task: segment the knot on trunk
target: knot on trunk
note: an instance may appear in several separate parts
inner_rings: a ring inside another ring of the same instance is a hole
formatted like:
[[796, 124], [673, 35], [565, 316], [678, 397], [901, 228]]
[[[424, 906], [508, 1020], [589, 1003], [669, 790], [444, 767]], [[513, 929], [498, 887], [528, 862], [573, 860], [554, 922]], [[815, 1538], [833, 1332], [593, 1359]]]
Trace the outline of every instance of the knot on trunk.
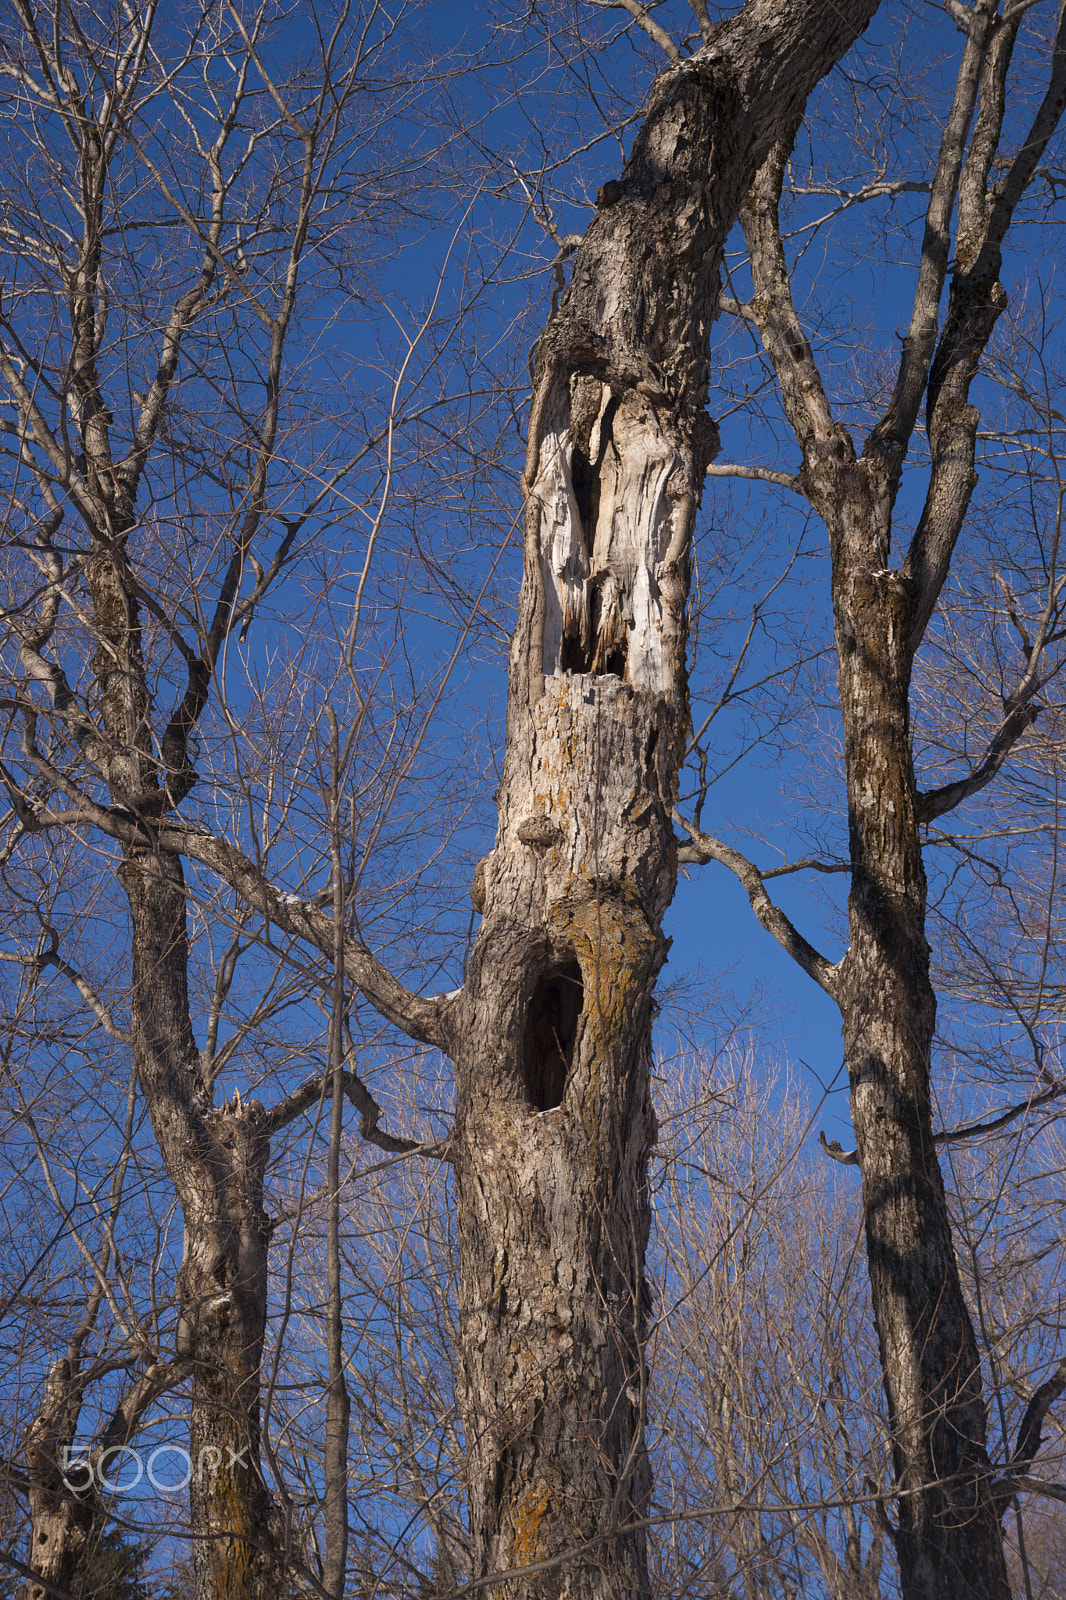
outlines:
[[[561, 830], [547, 817], [534, 815], [526, 818], [519, 824], [516, 833], [519, 840], [528, 845], [547, 848], [559, 841], [562, 837]], [[475, 887], [478, 880], [475, 874]]]

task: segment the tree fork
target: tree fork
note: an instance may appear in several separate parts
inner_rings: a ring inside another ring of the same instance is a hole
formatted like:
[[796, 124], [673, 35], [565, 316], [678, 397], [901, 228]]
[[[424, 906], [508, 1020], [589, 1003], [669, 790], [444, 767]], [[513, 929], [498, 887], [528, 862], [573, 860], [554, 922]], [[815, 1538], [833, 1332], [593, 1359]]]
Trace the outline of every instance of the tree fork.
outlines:
[[[793, 302], [777, 218], [788, 146], [778, 146], [758, 177], [743, 213], [754, 285], [753, 311], [778, 376], [784, 407], [803, 454], [802, 488], [830, 532], [834, 620], [849, 826], [849, 949], [838, 969], [834, 993], [841, 1010], [863, 1194], [871, 1291], [892, 1430], [899, 1510], [895, 1541], [905, 1600], [1006, 1600], [1010, 1592], [986, 1440], [987, 1428], [976, 1339], [961, 1288], [932, 1123], [930, 1075], [936, 1004], [930, 977], [919, 803], [911, 754], [909, 694], [915, 652], [939, 592], [972, 488], [974, 411], [968, 452], [943, 452], [944, 430], [932, 429], [931, 519], [924, 517], [903, 570], [890, 571], [892, 503], [933, 351], [927, 306], [937, 304], [947, 261], [946, 231], [987, 38], [988, 5], [977, 10], [930, 201], [912, 338], [902, 351], [900, 376], [887, 417], [873, 430], [861, 460], [846, 429], [836, 422]], [[945, 464], [960, 488], [948, 499], [938, 478]], [[986, 297], [986, 337], [995, 319], [994, 297]]]

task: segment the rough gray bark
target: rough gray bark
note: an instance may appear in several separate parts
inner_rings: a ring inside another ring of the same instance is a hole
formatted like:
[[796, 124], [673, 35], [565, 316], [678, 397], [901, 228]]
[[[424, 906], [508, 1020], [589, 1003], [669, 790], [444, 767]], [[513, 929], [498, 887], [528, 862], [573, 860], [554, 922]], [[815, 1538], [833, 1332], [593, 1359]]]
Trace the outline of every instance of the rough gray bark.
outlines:
[[[798, 483], [828, 527], [850, 843], [849, 947], [841, 964], [831, 968], [780, 916], [759, 918], [840, 1004], [864, 1202], [870, 1281], [893, 1434], [898, 1500], [895, 1543], [906, 1600], [1008, 1600], [1010, 1590], [999, 1522], [1005, 1502], [989, 1463], [979, 1357], [958, 1273], [932, 1121], [930, 1069], [936, 1007], [925, 927], [926, 883], [919, 827], [989, 782], [1033, 716], [1028, 705], [1039, 683], [1043, 638], [1036, 641], [988, 754], [969, 777], [927, 796], [918, 792], [911, 756], [910, 685], [914, 658], [941, 591], [972, 494], [978, 413], [969, 403], [969, 387], [1006, 297], [997, 277], [1010, 219], [1066, 103], [1066, 36], [1061, 5], [1047, 91], [1025, 142], [993, 189], [988, 181], [1002, 126], [1007, 68], [1020, 14], [1000, 19], [997, 0], [980, 0], [971, 13], [956, 92], [933, 182], [912, 320], [891, 405], [858, 455], [846, 430], [837, 423], [791, 298], [777, 215], [788, 142], [772, 152], [742, 212], [755, 290], [749, 310], [776, 370], [785, 410], [804, 457]], [[932, 467], [926, 504], [906, 559], [890, 570], [892, 507], [922, 396], [926, 393]], [[696, 858], [723, 860], [766, 899], [756, 870], [716, 841], [696, 841]], [[937, 316], [950, 256], [950, 224], [957, 194], [959, 217], [947, 320], [938, 337]]]

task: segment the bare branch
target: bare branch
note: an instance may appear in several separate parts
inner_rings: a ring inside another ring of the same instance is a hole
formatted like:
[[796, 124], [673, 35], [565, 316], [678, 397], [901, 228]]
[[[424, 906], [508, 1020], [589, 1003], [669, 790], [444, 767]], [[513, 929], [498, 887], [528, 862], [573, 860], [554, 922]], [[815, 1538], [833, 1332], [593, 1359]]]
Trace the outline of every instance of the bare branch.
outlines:
[[593, 0], [593, 3], [605, 8], [625, 9], [654, 42], [660, 46], [672, 62], [680, 63], [685, 59], [670, 35], [651, 17], [651, 7], [640, 4], [638, 0]]
[[59, 956], [56, 950], [51, 950], [34, 957], [30, 964], [38, 971], [50, 966], [60, 972], [78, 991], [108, 1036], [120, 1042], [131, 1043], [130, 1033], [116, 1024], [110, 1010], [85, 978]]
[[961, 0], [940, 0], [942, 8], [953, 18], [960, 29], [964, 32], [968, 32], [970, 23], [970, 13]]
[[676, 823], [685, 830], [692, 842], [690, 847], [681, 847], [678, 852], [678, 862], [705, 864], [715, 861], [729, 868], [745, 888], [754, 912], [760, 923], [811, 978], [833, 998], [837, 997], [840, 969], [825, 958], [799, 933], [781, 910], [772, 904], [765, 888], [762, 873], [740, 853], [695, 827], [675, 811], [673, 815]]
[[784, 173], [791, 150], [791, 140], [776, 143], [757, 174], [740, 214], [748, 250], [754, 291], [749, 307], [775, 371], [786, 416], [802, 451], [805, 465], [811, 452], [831, 450], [838, 459], [854, 458], [853, 448], [845, 430], [835, 422], [822, 380], [794, 305], [779, 224], [779, 209]]
[[1026, 702], [1012, 706], [989, 743], [982, 761], [966, 777], [932, 791], [917, 794], [916, 808], [919, 821], [927, 824], [944, 815], [989, 785], [999, 772], [1016, 742], [1036, 721], [1041, 709]]
[[[1066, 1094], [1066, 1082], [1054, 1081], [1048, 1088], [990, 1120], [961, 1126], [957, 1128], [938, 1132], [933, 1135], [934, 1145], [943, 1146], [975, 1140], [999, 1131], [1025, 1114]], [[859, 1161], [858, 1151], [845, 1151], [838, 1142], [827, 1143], [823, 1134], [819, 1134], [819, 1140], [828, 1155], [840, 1163], [846, 1165], [857, 1165]]]
[[944, 128], [926, 214], [924, 238], [910, 324], [902, 346], [899, 370], [889, 407], [865, 443], [863, 456], [878, 460], [887, 476], [890, 500], [894, 498], [901, 477], [903, 461], [917, 417], [937, 336], [939, 307], [950, 254], [950, 231], [966, 140], [977, 99], [983, 64], [993, 38], [998, 0], [978, 0], [968, 18], [967, 36], [948, 119]]
[[1011, 1477], [1007, 1493], [1012, 1493], [1017, 1490], [1023, 1490], [1028, 1494], [1040, 1495], [1058, 1502], [1066, 1503], [1066, 1485], [1053, 1483], [1024, 1474]]
[[965, 1125], [934, 1134], [934, 1142], [938, 1145], [946, 1145], [974, 1140], [1001, 1130], [1028, 1112], [1061, 1097], [1066, 1091], [1066, 1082], [1054, 1081], [1045, 1090], [986, 1122]]
[[[1019, 635], [1027, 659], [1024, 673], [1004, 702], [1005, 716], [989, 743], [982, 761], [967, 777], [916, 797], [919, 821], [928, 823], [950, 811], [993, 781], [1017, 741], [1036, 721], [1041, 708], [1032, 703], [1035, 696], [1054, 674], [1050, 671], [1041, 676], [1040, 667], [1048, 644], [1055, 638], [1061, 600], [1066, 586], [1066, 577], [1051, 578], [1046, 602], [1035, 636], [1031, 638], [1018, 617], [1008, 595], [1007, 611]], [[1058, 532], [1056, 528], [1055, 555], [1058, 547]]]
[[740, 301], [730, 296], [720, 295], [718, 303], [718, 309], [720, 313], [734, 316], [743, 320], [755, 323], [757, 320], [756, 315], [750, 303]]
[[703, 42], [708, 44], [713, 41], [716, 29], [709, 16], [706, 0], [689, 0], [697, 20]]
[[1002, 24], [983, 62], [979, 112], [959, 184], [955, 265], [947, 318], [930, 370], [927, 397], [927, 424], [933, 464], [927, 496], [903, 569], [903, 577], [916, 587], [911, 619], [911, 646], [916, 649], [937, 603], [976, 483], [974, 460], [979, 412], [969, 404], [969, 388], [1007, 297], [999, 280], [1003, 242], [1016, 210], [1066, 106], [1066, 5], [1060, 2], [1048, 86], [1026, 138], [989, 200], [987, 181], [1002, 133], [1007, 72], [1020, 14]]
[[125, 1444], [136, 1431], [144, 1414], [160, 1396], [182, 1383], [192, 1374], [193, 1361], [185, 1359], [177, 1359], [172, 1361], [152, 1363], [120, 1398], [106, 1427], [94, 1445], [91, 1458], [97, 1469], [101, 1460], [110, 1450]]
[[[29, 831], [89, 824], [125, 845], [151, 845], [167, 853], [187, 856], [214, 872], [250, 906], [292, 937], [305, 939], [329, 957], [333, 950], [333, 921], [312, 903], [275, 888], [252, 861], [228, 841], [180, 820], [171, 820], [160, 827], [132, 806], [104, 808], [83, 792], [37, 750], [33, 742], [32, 718], [28, 718], [24, 747], [28, 761], [74, 804], [68, 809], [57, 811], [35, 807], [8, 781], [13, 800], [17, 794], [26, 813], [18, 818]], [[405, 988], [360, 940], [345, 938], [345, 967], [365, 997], [387, 1019], [414, 1040], [448, 1051], [451, 1035], [451, 1018], [459, 996], [436, 997], [426, 1001]]]
[[[1048, 1412], [1066, 1389], [1066, 1356], [1059, 1361], [1054, 1372], [1033, 1393], [1026, 1407], [1019, 1425], [1015, 1447], [1006, 1470], [1005, 1479], [996, 1485], [997, 1494], [1005, 1504], [1016, 1488], [1022, 1486], [1017, 1475], [1025, 1473], [1037, 1456], [1042, 1442], [1042, 1428]], [[1050, 1493], [1055, 1497], [1051, 1486], [1042, 1486], [1045, 1493]]]
[[[324, 954], [332, 958], [334, 933], [332, 918], [306, 901], [278, 891], [248, 857], [227, 841], [181, 823], [169, 823], [158, 831], [159, 848], [181, 853], [214, 871], [250, 905], [292, 936], [308, 940]], [[367, 999], [387, 1019], [413, 1039], [447, 1050], [450, 1036], [449, 1015], [455, 1001], [424, 1000], [405, 988], [361, 942], [349, 936], [345, 941], [345, 968]], [[134, 838], [136, 825], [106, 814], [113, 836]]]
[[[411, 1153], [430, 1148], [417, 1140], [395, 1137], [377, 1128], [382, 1111], [368, 1088], [354, 1070], [341, 1073], [343, 1091], [350, 1104], [360, 1113], [360, 1137], [390, 1154]], [[322, 1100], [332, 1081], [331, 1072], [325, 1072], [308, 1080], [265, 1113], [260, 1125], [266, 1137], [270, 1137]], [[439, 1140], [432, 1148], [439, 1154]]]
[[765, 881], [780, 876], [790, 875], [802, 871], [811, 870], [826, 874], [835, 874], [852, 871], [851, 862], [827, 862], [808, 857], [793, 863], [786, 863], [779, 867], [763, 870], [761, 875]]
[[711, 477], [726, 477], [768, 482], [790, 490], [804, 497], [805, 493], [801, 474], [794, 475], [761, 466], [750, 466], [733, 463], [710, 463], [706, 469], [706, 476]]
[[827, 1141], [824, 1132], [820, 1131], [818, 1136], [820, 1144], [829, 1157], [840, 1164], [850, 1166], [859, 1166], [858, 1150], [845, 1151], [838, 1141]]

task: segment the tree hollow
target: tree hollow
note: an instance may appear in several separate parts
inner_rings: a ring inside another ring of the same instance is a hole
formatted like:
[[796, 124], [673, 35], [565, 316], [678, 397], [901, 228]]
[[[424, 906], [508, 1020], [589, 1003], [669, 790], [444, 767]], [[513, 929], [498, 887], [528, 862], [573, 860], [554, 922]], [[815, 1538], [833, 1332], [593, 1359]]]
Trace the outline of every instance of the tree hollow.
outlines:
[[528, 1101], [535, 1111], [547, 1111], [561, 1104], [573, 1055], [584, 998], [583, 980], [576, 957], [571, 956], [542, 973], [536, 982], [527, 1013], [523, 1044], [523, 1075]]

